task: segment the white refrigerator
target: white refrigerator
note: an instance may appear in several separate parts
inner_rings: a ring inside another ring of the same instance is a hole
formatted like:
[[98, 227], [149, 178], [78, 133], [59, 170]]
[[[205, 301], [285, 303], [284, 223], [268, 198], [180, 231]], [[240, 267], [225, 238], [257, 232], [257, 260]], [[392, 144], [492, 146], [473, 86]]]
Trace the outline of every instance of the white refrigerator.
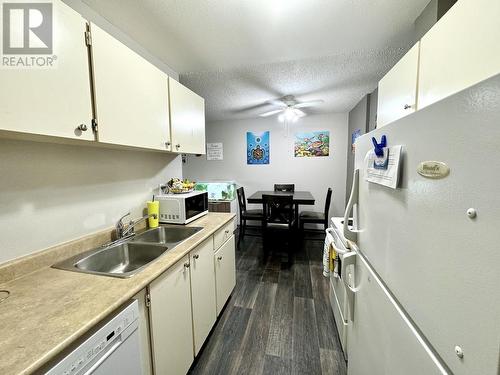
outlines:
[[[354, 229], [343, 228], [345, 236], [352, 241], [353, 258], [344, 267], [355, 275], [348, 287], [354, 300], [347, 342], [349, 375], [418, 375], [422, 374], [495, 375], [500, 372], [500, 77], [496, 76], [475, 86], [361, 137], [356, 140], [355, 179], [345, 216], [354, 215]], [[399, 182], [395, 189], [367, 181], [367, 156], [373, 148], [372, 136], [379, 140], [385, 134], [388, 146], [402, 145]], [[417, 172], [419, 165], [427, 161], [444, 163], [449, 169], [449, 174], [440, 178], [425, 177]]]

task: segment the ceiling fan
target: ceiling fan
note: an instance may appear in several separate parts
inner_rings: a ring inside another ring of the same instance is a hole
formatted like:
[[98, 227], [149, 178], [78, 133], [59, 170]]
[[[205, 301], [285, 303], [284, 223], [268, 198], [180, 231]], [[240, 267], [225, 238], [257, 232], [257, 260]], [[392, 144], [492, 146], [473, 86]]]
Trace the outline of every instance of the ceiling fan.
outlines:
[[276, 100], [270, 100], [265, 103], [279, 107], [279, 109], [272, 110], [258, 115], [261, 117], [268, 117], [277, 114], [279, 114], [278, 118], [280, 122], [296, 122], [300, 118], [306, 116], [305, 112], [300, 109], [302, 108], [311, 107], [320, 104], [324, 102], [323, 100], [315, 100], [304, 102], [298, 102], [293, 95], [288, 95]]

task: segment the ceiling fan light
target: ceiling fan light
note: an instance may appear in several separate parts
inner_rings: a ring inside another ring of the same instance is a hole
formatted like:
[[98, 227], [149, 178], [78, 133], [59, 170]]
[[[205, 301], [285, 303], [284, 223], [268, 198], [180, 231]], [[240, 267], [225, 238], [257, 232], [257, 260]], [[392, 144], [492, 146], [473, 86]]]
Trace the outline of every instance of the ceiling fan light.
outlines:
[[292, 108], [289, 107], [285, 109], [284, 114], [286, 120], [289, 121], [293, 121], [297, 116]]

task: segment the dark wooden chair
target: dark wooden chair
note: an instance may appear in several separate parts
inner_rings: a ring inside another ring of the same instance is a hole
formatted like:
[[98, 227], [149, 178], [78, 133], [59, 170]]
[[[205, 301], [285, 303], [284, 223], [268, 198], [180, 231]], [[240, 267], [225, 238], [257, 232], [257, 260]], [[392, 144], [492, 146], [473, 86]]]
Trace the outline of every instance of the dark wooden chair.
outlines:
[[246, 204], [246, 199], [244, 190], [243, 186], [237, 189], [238, 202], [240, 213], [240, 224], [238, 240], [238, 249], [240, 246], [240, 241], [244, 238], [247, 227], [247, 220], [254, 221], [258, 221], [262, 222], [263, 218], [263, 213], [262, 209], [247, 209]]
[[268, 253], [270, 243], [272, 239], [279, 238], [277, 237], [283, 234], [284, 239], [278, 243], [287, 242], [288, 247], [287, 250], [289, 263], [291, 263], [292, 257], [292, 244], [296, 244], [295, 237], [295, 215], [293, 197], [288, 196], [263, 195], [263, 220], [262, 224], [263, 232], [263, 239], [264, 255]]
[[289, 192], [294, 192], [295, 190], [295, 185], [293, 184], [274, 184], [274, 191]]
[[303, 232], [305, 224], [323, 224], [325, 229], [327, 229], [329, 225], [329, 217], [328, 217], [332, 194], [332, 189], [328, 188], [327, 192], [325, 205], [324, 212], [306, 211], [302, 211], [299, 216], [299, 221], [300, 231]]

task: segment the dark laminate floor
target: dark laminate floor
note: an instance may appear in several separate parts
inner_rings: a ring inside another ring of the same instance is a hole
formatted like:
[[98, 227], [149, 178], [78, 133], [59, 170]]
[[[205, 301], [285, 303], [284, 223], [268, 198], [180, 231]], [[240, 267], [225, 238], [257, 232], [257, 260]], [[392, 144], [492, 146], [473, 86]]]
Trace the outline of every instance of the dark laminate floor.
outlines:
[[288, 259], [284, 253], [273, 252], [264, 263], [261, 237], [246, 237], [236, 254], [237, 272], [237, 285], [225, 309], [197, 359], [190, 370], [191, 374], [346, 374], [346, 367], [334, 325], [333, 315], [328, 300], [328, 280], [322, 276], [321, 256], [322, 252], [322, 241], [306, 240], [295, 253], [293, 265], [289, 266], [285, 263]]

